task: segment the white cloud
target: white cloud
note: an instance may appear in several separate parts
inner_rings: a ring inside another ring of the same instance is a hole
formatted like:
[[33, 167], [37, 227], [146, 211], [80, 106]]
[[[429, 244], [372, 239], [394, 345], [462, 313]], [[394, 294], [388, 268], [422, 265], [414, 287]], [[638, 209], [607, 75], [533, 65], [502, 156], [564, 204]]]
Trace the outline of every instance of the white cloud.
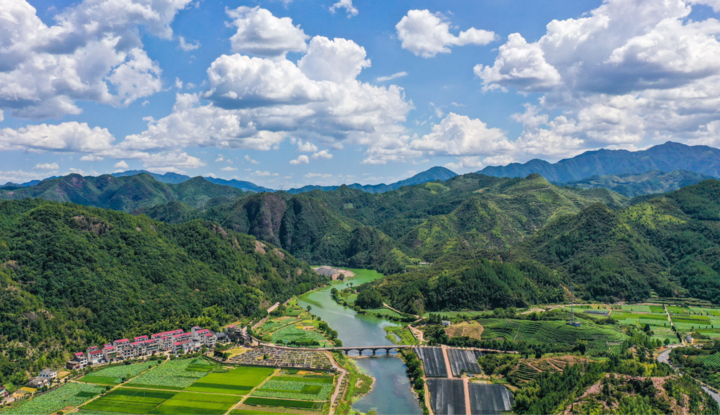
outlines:
[[217, 162], [221, 162], [225, 161], [224, 156], [221, 154], [219, 154], [215, 161], [217, 164]]
[[115, 138], [105, 129], [97, 127], [91, 129], [86, 123], [69, 122], [56, 125], [41, 124], [37, 125], [32, 125], [14, 130], [9, 128], [0, 130], [0, 150], [24, 150], [93, 153], [110, 149]]
[[332, 13], [335, 13], [337, 9], [343, 8], [346, 10], [348, 18], [358, 15], [358, 10], [353, 5], [351, 0], [340, 0], [329, 8]]
[[304, 176], [304, 177], [309, 178], [314, 178], [329, 179], [335, 177], [331, 174], [313, 173], [309, 173]]
[[223, 171], [235, 171], [239, 170], [236, 168], [230, 167], [226, 167], [221, 169]]
[[298, 140], [297, 143], [299, 152], [314, 152], [318, 151], [318, 147], [314, 144], [308, 141], [303, 142], [302, 140]]
[[123, 160], [122, 160], [113, 165], [115, 169], [117, 169], [121, 170], [125, 170], [129, 169], [129, 165]]
[[419, 56], [426, 58], [434, 57], [439, 53], [450, 53], [450, 46], [462, 46], [470, 44], [486, 45], [496, 39], [494, 32], [471, 28], [466, 31], [461, 32], [456, 36], [450, 33], [450, 25], [441, 19], [442, 15], [433, 14], [427, 10], [410, 10], [396, 26], [398, 37], [402, 42], [402, 48], [406, 49]]
[[77, 5], [69, 7], [55, 17], [57, 25], [47, 26], [38, 17], [35, 9], [26, 0], [12, 0], [3, 2], [3, 11], [0, 15], [0, 109], [7, 110], [15, 117], [39, 119], [80, 113], [81, 109], [74, 103], [79, 99], [124, 107], [139, 98], [151, 95], [161, 90], [161, 68], [150, 59], [142, 48], [139, 27], [145, 27], [150, 34], [166, 38], [172, 38], [171, 24], [177, 11], [185, 7], [191, 0], [86, 0]]
[[365, 49], [350, 40], [338, 38], [332, 40], [321, 36], [317, 36], [312, 39], [307, 53], [298, 63], [298, 67], [306, 77], [314, 81], [330, 81], [339, 84], [353, 82], [363, 69], [371, 65], [370, 61], [365, 59], [366, 55]]
[[404, 72], [399, 72], [389, 76], [384, 76], [376, 78], [377, 83], [378, 82], [383, 82], [396, 79], [398, 78], [407, 76], [408, 74], [407, 72], [403, 71]]
[[175, 87], [180, 90], [183, 88], [183, 83], [180, 79], [176, 77], [175, 80]]
[[93, 154], [87, 154], [89, 155], [82, 156], [80, 159], [80, 161], [92, 162], [103, 161], [104, 159], [104, 157]]
[[230, 38], [232, 51], [238, 53], [249, 53], [257, 56], [283, 58], [287, 52], [305, 52], [307, 48], [306, 41], [308, 37], [299, 26], [294, 26], [291, 18], [277, 18], [268, 10], [257, 7], [253, 8], [242, 6], [236, 9], [227, 11], [228, 15], [235, 20], [231, 23], [237, 28], [237, 33]]
[[34, 180], [40, 180], [45, 179], [49, 175], [55, 174], [57, 172], [27, 172], [20, 170], [15, 171], [0, 171], [0, 183], [6, 183], [10, 182], [14, 183], [19, 184]]
[[56, 163], [47, 163], [43, 164], [36, 164], [35, 169], [38, 170], [55, 170], [59, 169], [59, 165]]
[[312, 158], [315, 159], [332, 159], [333, 157], [333, 155], [326, 150], [322, 150], [322, 151], [316, 153], [312, 155]]
[[[526, 127], [516, 143], [529, 155], [544, 155], [555, 158], [571, 156], [589, 148], [641, 148], [665, 140], [693, 143], [712, 129], [713, 122], [720, 121], [720, 22], [712, 18], [701, 20], [688, 19], [694, 2], [716, 6], [715, 0], [695, 2], [683, 1], [605, 0], [602, 5], [580, 18], [549, 22], [545, 35], [530, 44], [519, 34], [512, 34], [501, 48], [493, 66], [476, 65], [475, 72], [482, 80], [485, 90], [512, 88], [522, 92], [541, 92], [540, 107], [529, 106], [525, 114], [518, 114], [515, 119]], [[551, 111], [560, 114], [551, 119], [548, 115]]]
[[308, 164], [309, 162], [309, 157], [305, 155], [300, 155], [297, 159], [289, 161], [291, 162], [289, 163], [295, 165], [304, 164]]
[[251, 175], [256, 176], [263, 177], [278, 176], [280, 175], [277, 173], [272, 173], [268, 171], [256, 171]]
[[200, 48], [201, 46], [200, 42], [196, 41], [192, 42], [187, 42], [185, 38], [183, 36], [179, 36], [179, 47], [186, 52], [189, 51], [195, 50]]
[[248, 155], [245, 155], [244, 159], [252, 164], [259, 164], [259, 162], [253, 159]]
[[489, 156], [511, 152], [515, 150], [515, 146], [509, 141], [502, 130], [495, 128], [488, 128], [486, 124], [477, 119], [470, 119], [469, 117], [451, 113], [439, 123], [433, 126], [431, 133], [413, 141], [411, 145], [411, 149], [422, 151], [432, 155], [473, 156]]

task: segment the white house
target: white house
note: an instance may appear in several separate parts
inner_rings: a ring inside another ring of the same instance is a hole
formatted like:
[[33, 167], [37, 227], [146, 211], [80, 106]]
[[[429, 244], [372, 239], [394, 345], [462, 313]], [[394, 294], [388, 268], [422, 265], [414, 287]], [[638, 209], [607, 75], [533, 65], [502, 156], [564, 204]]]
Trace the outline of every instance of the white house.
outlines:
[[57, 371], [47, 368], [43, 370], [40, 373], [39, 377], [47, 379], [57, 379]]

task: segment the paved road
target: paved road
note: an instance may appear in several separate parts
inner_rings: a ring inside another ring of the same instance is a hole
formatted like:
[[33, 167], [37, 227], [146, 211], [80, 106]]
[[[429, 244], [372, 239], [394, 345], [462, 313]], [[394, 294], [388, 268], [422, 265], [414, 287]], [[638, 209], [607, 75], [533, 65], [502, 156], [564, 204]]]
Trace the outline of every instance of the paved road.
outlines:
[[[657, 360], [659, 362], [665, 363], [671, 366], [674, 370], [678, 370], [670, 363], [669, 356], [673, 348], [671, 348], [663, 352], [658, 355]], [[720, 404], [720, 394], [714, 392], [705, 386], [701, 384], [702, 389], [707, 393], [715, 400]]]

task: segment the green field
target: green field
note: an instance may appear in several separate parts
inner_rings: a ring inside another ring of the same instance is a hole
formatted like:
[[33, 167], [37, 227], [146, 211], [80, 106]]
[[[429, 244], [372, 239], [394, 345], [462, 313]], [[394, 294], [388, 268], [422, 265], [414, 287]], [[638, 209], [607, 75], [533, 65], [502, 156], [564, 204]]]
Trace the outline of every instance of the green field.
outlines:
[[580, 328], [570, 327], [563, 321], [536, 321], [501, 319], [481, 319], [477, 321], [485, 328], [482, 334], [482, 340], [504, 339], [515, 341], [522, 341], [530, 343], [550, 343], [573, 346], [580, 340], [588, 341], [589, 349], [604, 350], [608, 347], [607, 343], [620, 343], [628, 337], [624, 334], [607, 326], [597, 326], [585, 321]]
[[174, 396], [175, 392], [153, 391], [149, 391], [138, 389], [119, 388], [87, 404], [80, 408], [80, 412], [107, 412], [129, 414], [147, 414], [156, 407]]
[[159, 366], [137, 377], [130, 382], [128, 386], [153, 388], [175, 390], [181, 390], [189, 386], [199, 379], [205, 376], [208, 372], [194, 370], [192, 369], [188, 370], [190, 366], [194, 364], [196, 360], [190, 359], [174, 360], [165, 362]]
[[[651, 307], [655, 307], [657, 306], [635, 305], [624, 305], [620, 307], [622, 307], [622, 311], [627, 313], [632, 312], [652, 313], [653, 312], [651, 308]], [[660, 312], [665, 312], [661, 310]]]
[[283, 381], [272, 378], [264, 383], [261, 388], [255, 390], [251, 396], [261, 397], [291, 399], [317, 401], [325, 401], [329, 399], [332, 393], [333, 387], [332, 383], [323, 383], [296, 381]]
[[148, 361], [140, 363], [128, 365], [118, 365], [95, 371], [80, 379], [81, 382], [91, 383], [103, 385], [115, 385], [121, 383], [122, 378], [129, 379], [138, 375], [148, 369], [159, 364], [155, 361]]
[[239, 367], [227, 373], [211, 373], [200, 380], [194, 383], [184, 390], [189, 391], [219, 393], [238, 395], [246, 395], [248, 392], [261, 383], [275, 371], [271, 368], [251, 367]]
[[245, 400], [244, 404], [248, 405], [259, 406], [282, 407], [293, 408], [312, 409], [317, 408], [318, 405], [322, 405], [322, 403], [311, 402], [307, 401], [296, 401], [285, 399], [274, 399], [254, 397], [250, 397]]
[[237, 409], [239, 410], [234, 410], [230, 412], [230, 415], [286, 415], [286, 413], [280, 412], [273, 412], [259, 411], [249, 410]]
[[714, 354], [703, 356], [698, 357], [697, 359], [701, 361], [707, 366], [714, 367], [712, 368], [720, 369], [720, 353], [714, 353]]
[[69, 383], [53, 391], [23, 402], [18, 406], [9, 408], [2, 412], [3, 415], [32, 415], [51, 414], [70, 406], [76, 406], [80, 405], [88, 400], [92, 397], [104, 391], [104, 387], [75, 383]]
[[386, 326], [383, 330], [387, 333], [386, 338], [395, 344], [408, 345], [416, 345], [420, 343], [413, 335], [411, 331], [407, 327], [399, 326]]
[[96, 376], [91, 374], [83, 377], [78, 381], [82, 382], [96, 384], [101, 385], [105, 385], [114, 386], [120, 383], [122, 379], [119, 377], [108, 377]]
[[329, 376], [307, 375], [302, 377], [298, 376], [277, 376], [272, 378], [272, 380], [282, 381], [287, 382], [315, 383], [324, 384], [333, 384], [335, 377]]
[[157, 407], [150, 412], [151, 414], [178, 415], [192, 414], [211, 415], [222, 415], [239, 402], [240, 397], [214, 394], [188, 393], [179, 393], [174, 396]]
[[327, 346], [331, 344], [329, 342], [320, 332], [308, 331], [299, 329], [294, 326], [290, 326], [281, 329], [273, 333], [271, 340], [273, 343], [280, 344], [287, 342], [306, 340], [314, 340], [318, 342], [323, 346]]
[[652, 313], [665, 314], [665, 311], [663, 307], [661, 306], [649, 306], [650, 310]]

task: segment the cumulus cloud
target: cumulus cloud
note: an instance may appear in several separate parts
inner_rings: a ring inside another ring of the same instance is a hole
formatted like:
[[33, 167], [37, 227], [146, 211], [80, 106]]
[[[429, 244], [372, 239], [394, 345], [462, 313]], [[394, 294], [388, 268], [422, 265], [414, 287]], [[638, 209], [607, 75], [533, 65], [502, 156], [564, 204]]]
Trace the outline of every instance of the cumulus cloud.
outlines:
[[228, 172], [232, 171], [236, 171], [238, 170], [237, 168], [229, 167], [225, 167], [220, 170], [224, 171], [228, 171]]
[[144, 52], [138, 28], [145, 27], [150, 34], [168, 39], [172, 37], [171, 23], [177, 11], [185, 7], [191, 0], [126, 0], [121, 2], [108, 0], [87, 0], [69, 8], [55, 16], [55, 26], [48, 26], [39, 19], [35, 9], [25, 0], [10, 0], [3, 3], [3, 11], [0, 15], [0, 109], [9, 111], [16, 117], [39, 119], [81, 113], [74, 101], [85, 100], [120, 106], [127, 105], [135, 100], [161, 91], [161, 69]]
[[94, 154], [87, 154], [89, 155], [82, 156], [79, 161], [93, 162], [100, 161], [104, 160], [104, 157]]
[[256, 171], [251, 175], [261, 177], [280, 176], [279, 175], [278, 173], [272, 173], [268, 171]]
[[123, 160], [122, 160], [113, 165], [115, 169], [123, 170], [127, 170], [129, 167], [128, 163]]
[[244, 159], [248, 162], [252, 164], [259, 164], [259, 162], [253, 159], [248, 155], [245, 155]]
[[318, 151], [318, 147], [314, 144], [308, 141], [298, 140], [297, 139], [298, 151], [301, 152], [314, 152]]
[[237, 32], [230, 38], [232, 51], [236, 53], [246, 53], [258, 56], [279, 58], [290, 52], [305, 52], [307, 48], [306, 40], [310, 37], [298, 26], [294, 26], [290, 17], [280, 18], [276, 17], [269, 11], [258, 6], [253, 8], [242, 6], [233, 10], [228, 10], [228, 15], [235, 20], [231, 23], [237, 28]]
[[308, 164], [309, 162], [309, 157], [305, 155], [300, 155], [298, 158], [290, 161], [290, 164], [295, 165], [304, 164]]
[[[693, 143], [712, 129], [713, 122], [720, 121], [720, 40], [720, 22], [711, 18], [699, 21], [688, 19], [694, 4], [700, 3], [715, 6], [714, 0], [693, 2], [680, 0], [651, 2], [640, 0], [605, 0], [602, 5], [579, 18], [549, 22], [546, 33], [538, 41], [529, 43], [519, 34], [511, 34], [492, 65], [476, 65], [475, 73], [482, 81], [486, 91], [496, 89], [543, 93], [539, 107], [529, 106], [525, 113], [514, 116], [525, 127], [516, 144], [530, 155], [545, 155], [549, 157], [565, 157], [592, 148], [637, 148], [668, 139]], [[551, 119], [548, 115], [551, 111], [562, 113]]]
[[27, 126], [16, 130], [8, 128], [0, 130], [0, 150], [22, 150], [94, 153], [111, 148], [114, 138], [107, 129], [97, 127], [91, 128], [85, 123], [70, 122], [57, 125], [50, 125], [44, 124]]
[[57, 172], [49, 172], [45, 171], [41, 172], [27, 172], [20, 170], [15, 171], [0, 171], [0, 183], [15, 183], [19, 184], [34, 180], [41, 180], [47, 178], [48, 174], [53, 174]]
[[434, 57], [439, 53], [450, 53], [450, 46], [462, 46], [470, 44], [485, 45], [495, 40], [496, 36], [494, 32], [472, 28], [461, 32], [457, 36], [450, 33], [450, 25], [442, 19], [442, 15], [432, 13], [428, 10], [410, 10], [396, 26], [398, 38], [402, 41], [402, 48], [409, 50], [414, 54], [426, 58]]
[[321, 151], [316, 153], [312, 155], [312, 158], [315, 159], [332, 159], [333, 157], [333, 155], [327, 150], [323, 150]]
[[509, 141], [502, 130], [495, 128], [488, 128], [486, 124], [480, 120], [471, 118], [451, 113], [439, 123], [433, 126], [431, 133], [411, 142], [411, 148], [433, 155], [468, 156], [476, 156], [483, 155], [488, 156], [511, 152], [515, 150], [515, 146]]
[[38, 170], [55, 170], [59, 169], [59, 165], [56, 163], [46, 163], [42, 164], [36, 164], [35, 169]]
[[200, 42], [196, 41], [192, 42], [187, 42], [185, 38], [183, 36], [179, 36], [178, 41], [179, 39], [179, 47], [186, 52], [189, 51], [195, 50], [200, 48], [201, 46]]
[[337, 9], [343, 8], [346, 10], [348, 18], [355, 16], [359, 13], [357, 9], [353, 5], [351, 0], [341, 0], [334, 4], [330, 8], [331, 13], [335, 13]]
[[309, 178], [314, 178], [329, 179], [335, 177], [331, 174], [313, 173], [309, 173], [304, 176], [304, 177]]

